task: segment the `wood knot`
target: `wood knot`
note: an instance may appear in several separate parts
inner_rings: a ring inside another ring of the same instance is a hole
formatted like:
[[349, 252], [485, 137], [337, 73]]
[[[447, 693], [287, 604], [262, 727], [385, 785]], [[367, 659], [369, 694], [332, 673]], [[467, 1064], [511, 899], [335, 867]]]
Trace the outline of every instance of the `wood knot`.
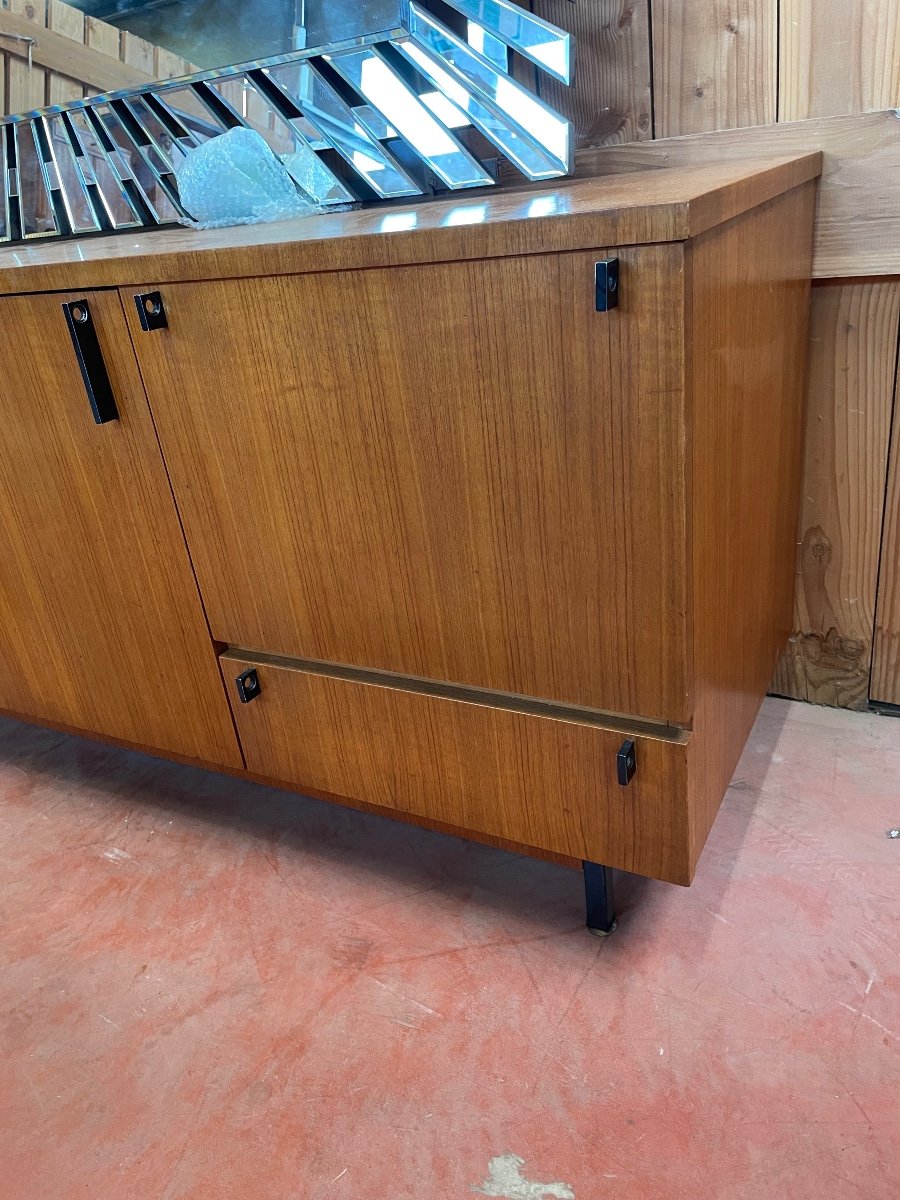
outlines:
[[695, 89], [694, 93], [697, 98], [702, 98], [704, 94], [704, 89], [702, 85], [698, 85]]
[[739, 25], [737, 21], [733, 19], [730, 19], [726, 26], [726, 31], [733, 35], [737, 34], [739, 31]]

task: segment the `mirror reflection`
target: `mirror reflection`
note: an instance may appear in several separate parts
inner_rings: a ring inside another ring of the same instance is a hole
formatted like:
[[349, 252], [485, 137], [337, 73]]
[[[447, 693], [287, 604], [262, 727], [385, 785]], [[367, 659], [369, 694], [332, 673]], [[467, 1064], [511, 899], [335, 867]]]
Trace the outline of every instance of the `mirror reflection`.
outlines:
[[349, 37], [390, 28], [398, 23], [399, 0], [66, 0], [89, 17], [103, 21], [182, 58], [197, 69], [209, 69], [272, 56]]

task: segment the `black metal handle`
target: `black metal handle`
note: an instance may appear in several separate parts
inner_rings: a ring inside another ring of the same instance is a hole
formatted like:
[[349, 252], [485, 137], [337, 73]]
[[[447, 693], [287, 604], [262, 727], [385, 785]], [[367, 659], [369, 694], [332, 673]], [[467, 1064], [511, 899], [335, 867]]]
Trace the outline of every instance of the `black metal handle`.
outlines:
[[62, 305], [89, 402], [96, 423], [100, 424], [118, 419], [118, 411], [87, 300], [79, 299]]

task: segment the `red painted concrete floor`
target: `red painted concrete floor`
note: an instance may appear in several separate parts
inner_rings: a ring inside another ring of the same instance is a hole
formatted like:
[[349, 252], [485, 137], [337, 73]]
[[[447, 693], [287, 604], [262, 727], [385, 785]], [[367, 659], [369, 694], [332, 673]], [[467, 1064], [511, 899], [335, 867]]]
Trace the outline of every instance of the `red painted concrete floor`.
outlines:
[[606, 942], [583, 931], [579, 874], [383, 820], [8, 722], [0, 722], [0, 1196], [5, 1200], [341, 1200], [448, 1200], [485, 1194], [521, 1200], [891, 1198], [900, 1196], [900, 844], [885, 833], [900, 822], [900, 721], [770, 701], [764, 707], [690, 891], [626, 877], [620, 881], [620, 932]]

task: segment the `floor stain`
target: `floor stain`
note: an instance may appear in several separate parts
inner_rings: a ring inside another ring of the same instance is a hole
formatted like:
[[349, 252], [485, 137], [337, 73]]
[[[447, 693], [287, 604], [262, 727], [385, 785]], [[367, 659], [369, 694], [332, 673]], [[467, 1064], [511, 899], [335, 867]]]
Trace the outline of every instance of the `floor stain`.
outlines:
[[575, 1200], [575, 1193], [567, 1184], [559, 1182], [551, 1183], [530, 1182], [523, 1177], [522, 1170], [526, 1162], [515, 1154], [507, 1153], [491, 1159], [488, 1166], [489, 1177], [479, 1186], [473, 1184], [473, 1191], [482, 1195], [510, 1200]]

